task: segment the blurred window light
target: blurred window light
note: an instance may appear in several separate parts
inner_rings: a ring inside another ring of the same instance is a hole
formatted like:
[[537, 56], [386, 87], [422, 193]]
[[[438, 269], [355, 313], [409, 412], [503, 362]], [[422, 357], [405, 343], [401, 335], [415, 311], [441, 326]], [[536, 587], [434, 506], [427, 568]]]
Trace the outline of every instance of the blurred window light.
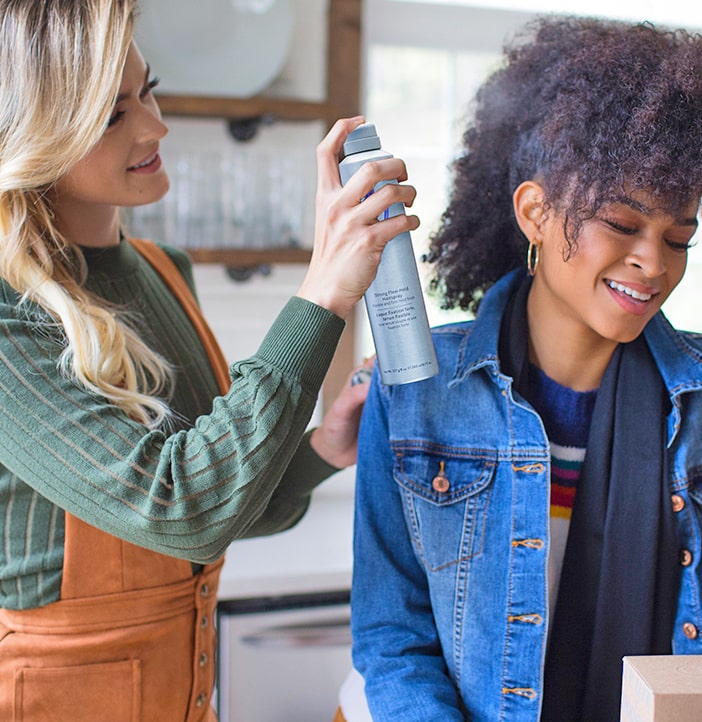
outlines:
[[556, 3], [547, 0], [390, 0], [394, 2], [407, 2], [437, 5], [455, 5], [476, 8], [542, 14], [554, 13], [598, 16], [629, 20], [647, 20], [651, 22], [670, 26], [690, 28], [702, 27], [702, 5], [692, 4], [685, 0], [620, 0], [614, 4], [609, 0], [588, 0], [587, 4], [579, 0], [560, 0]]

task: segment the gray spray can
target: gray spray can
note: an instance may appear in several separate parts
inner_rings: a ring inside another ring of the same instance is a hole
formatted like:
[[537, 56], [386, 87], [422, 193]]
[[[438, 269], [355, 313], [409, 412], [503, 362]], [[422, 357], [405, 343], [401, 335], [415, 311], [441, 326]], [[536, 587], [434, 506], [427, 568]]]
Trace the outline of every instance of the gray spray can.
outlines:
[[[366, 292], [365, 301], [382, 382], [388, 385], [409, 383], [432, 377], [438, 373], [438, 366], [411, 239], [410, 232], [404, 232], [391, 240], [384, 249], [375, 279]], [[394, 157], [382, 149], [374, 124], [366, 123], [355, 129], [344, 143], [344, 157], [340, 164], [340, 177], [343, 185], [366, 162]], [[393, 203], [378, 220], [382, 220], [405, 213], [403, 203]], [[375, 186], [373, 193], [387, 183], [394, 183], [398, 181], [384, 181]]]

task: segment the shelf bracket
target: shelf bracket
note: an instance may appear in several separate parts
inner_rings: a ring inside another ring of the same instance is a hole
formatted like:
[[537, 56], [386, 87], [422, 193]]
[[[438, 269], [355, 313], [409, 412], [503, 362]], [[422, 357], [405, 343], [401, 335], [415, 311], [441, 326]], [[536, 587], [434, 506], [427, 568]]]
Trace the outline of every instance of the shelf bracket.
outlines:
[[230, 118], [226, 121], [229, 135], [239, 142], [248, 142], [255, 138], [259, 130], [262, 126], [271, 125], [276, 121], [272, 114], [266, 113], [259, 116], [236, 118]]
[[263, 264], [255, 266], [225, 266], [225, 271], [228, 278], [237, 283], [242, 283], [249, 280], [258, 273], [265, 277], [270, 275], [272, 270], [270, 264]]

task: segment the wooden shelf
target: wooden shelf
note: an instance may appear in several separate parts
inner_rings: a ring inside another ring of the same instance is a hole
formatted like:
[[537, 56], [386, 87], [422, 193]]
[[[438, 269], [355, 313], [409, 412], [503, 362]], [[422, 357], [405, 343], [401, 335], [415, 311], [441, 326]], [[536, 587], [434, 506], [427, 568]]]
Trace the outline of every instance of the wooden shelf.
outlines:
[[164, 114], [174, 116], [207, 117], [240, 118], [250, 118], [267, 117], [274, 120], [291, 121], [308, 121], [327, 118], [335, 115], [334, 109], [326, 102], [317, 102], [259, 96], [244, 98], [168, 95], [159, 94], [156, 96], [160, 109]]
[[240, 268], [253, 267], [268, 264], [308, 264], [311, 258], [312, 250], [307, 248], [298, 248], [288, 247], [264, 249], [260, 250], [248, 249], [210, 248], [211, 249], [189, 248], [183, 248], [194, 263], [205, 263], [220, 264], [230, 267]]

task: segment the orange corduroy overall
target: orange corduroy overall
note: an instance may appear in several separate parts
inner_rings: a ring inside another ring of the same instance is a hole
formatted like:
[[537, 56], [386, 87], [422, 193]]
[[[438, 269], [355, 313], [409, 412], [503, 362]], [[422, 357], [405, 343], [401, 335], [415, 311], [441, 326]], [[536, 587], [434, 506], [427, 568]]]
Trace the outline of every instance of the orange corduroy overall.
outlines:
[[[39, 608], [18, 611], [0, 610], [0, 721], [5, 722], [217, 722], [210, 702], [215, 676], [215, 615], [221, 559], [194, 576], [190, 563], [132, 545], [97, 529], [66, 513], [64, 561], [60, 600]], [[132, 239], [132, 243], [150, 261], [180, 301], [207, 349], [222, 393], [229, 387], [228, 367], [184, 280], [168, 257], [152, 243]]]

